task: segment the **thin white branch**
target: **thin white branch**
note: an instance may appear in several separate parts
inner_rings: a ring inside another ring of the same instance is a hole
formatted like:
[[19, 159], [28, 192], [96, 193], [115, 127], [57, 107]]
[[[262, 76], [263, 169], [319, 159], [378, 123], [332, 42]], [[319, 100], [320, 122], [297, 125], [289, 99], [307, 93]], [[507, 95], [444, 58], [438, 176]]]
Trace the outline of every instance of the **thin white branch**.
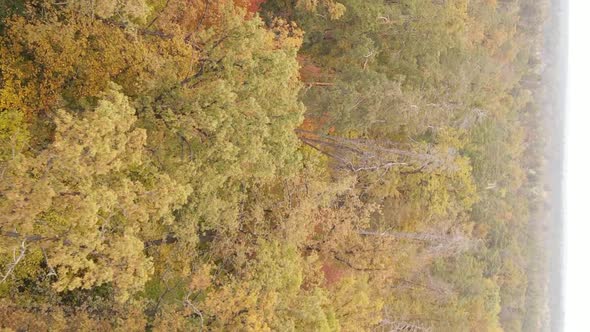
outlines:
[[21, 242], [19, 254], [20, 255], [16, 256], [16, 248], [13, 249], [13, 262], [10, 263], [7, 268], [6, 272], [3, 274], [1, 280], [0, 278], [0, 283], [1, 283], [5, 282], [10, 275], [11, 275], [18, 264], [24, 257], [27, 250], [26, 241], [26, 239]]
[[42, 252], [43, 253], [46, 264], [50, 271], [47, 275], [47, 277], [54, 276], [58, 277], [57, 276], [57, 274], [55, 270], [51, 265], [49, 262], [46, 252], [44, 248], [41, 248]]
[[198, 315], [200, 319], [200, 331], [203, 331], [203, 317], [201, 311], [191, 302], [189, 298], [191, 294], [190, 292], [185, 298], [184, 300], [184, 304], [189, 307], [193, 312], [194, 313]]

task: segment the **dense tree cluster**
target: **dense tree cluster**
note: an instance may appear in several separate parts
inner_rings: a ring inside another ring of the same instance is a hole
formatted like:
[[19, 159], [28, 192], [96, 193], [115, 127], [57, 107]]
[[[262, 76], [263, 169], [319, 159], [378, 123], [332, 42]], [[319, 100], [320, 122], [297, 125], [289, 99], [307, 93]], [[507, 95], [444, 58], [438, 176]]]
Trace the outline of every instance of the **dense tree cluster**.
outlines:
[[298, 331], [538, 331], [545, 323], [543, 264], [538, 263], [540, 229], [531, 216], [544, 200], [538, 175], [543, 168], [538, 99], [542, 24], [546, 7], [534, 0], [397, 0], [94, 0], [90, 1], [0, 0], [0, 328], [9, 330]]

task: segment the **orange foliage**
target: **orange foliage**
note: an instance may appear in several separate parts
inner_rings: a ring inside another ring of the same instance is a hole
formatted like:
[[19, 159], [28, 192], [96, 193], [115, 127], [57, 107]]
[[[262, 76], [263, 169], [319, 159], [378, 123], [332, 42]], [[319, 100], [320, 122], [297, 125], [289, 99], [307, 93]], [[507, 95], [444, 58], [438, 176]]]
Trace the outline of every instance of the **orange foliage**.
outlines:
[[267, 0], [178, 0], [170, 3], [161, 9], [161, 13], [158, 17], [156, 22], [160, 29], [168, 33], [176, 33], [175, 29], [179, 28], [182, 32], [189, 35], [198, 30], [203, 30], [212, 27], [223, 27], [227, 18], [228, 11], [232, 11], [236, 8], [240, 8], [241, 12], [246, 18], [250, 18], [260, 9], [259, 6]]
[[345, 277], [347, 273], [347, 269], [340, 264], [329, 259], [325, 259], [322, 263], [321, 269], [324, 274], [325, 281], [327, 286], [330, 286], [336, 284]]
[[233, 6], [244, 8], [248, 5], [249, 0], [178, 0], [171, 3], [164, 8], [157, 22], [160, 27], [168, 32], [174, 32], [169, 30], [178, 27], [182, 32], [190, 34], [197, 30], [201, 30], [215, 26], [222, 26], [226, 17], [227, 10]]
[[297, 60], [300, 66], [300, 77], [303, 82], [308, 82], [321, 81], [326, 79], [326, 76], [331, 76], [330, 73], [327, 73], [320, 67], [307, 57], [303, 55], [298, 55]]
[[[303, 122], [300, 126], [299, 129], [306, 131], [315, 132], [319, 131], [329, 122], [330, 118], [328, 114], [325, 114], [320, 117], [316, 117], [306, 114], [305, 118]], [[328, 133], [332, 133], [336, 130], [333, 126], [328, 129]]]
[[259, 11], [260, 9], [260, 5], [265, 2], [267, 1], [265, 0], [234, 0], [235, 5], [242, 8], [246, 8], [249, 13], [255, 13]]

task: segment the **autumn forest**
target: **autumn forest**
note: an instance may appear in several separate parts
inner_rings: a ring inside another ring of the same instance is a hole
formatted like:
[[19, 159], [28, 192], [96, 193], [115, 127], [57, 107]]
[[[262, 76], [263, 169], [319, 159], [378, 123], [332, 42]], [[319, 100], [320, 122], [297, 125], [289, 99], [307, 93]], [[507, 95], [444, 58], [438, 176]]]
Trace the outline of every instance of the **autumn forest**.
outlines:
[[0, 331], [387, 331], [425, 332], [546, 331], [549, 325], [545, 153], [550, 136], [544, 128], [546, 24], [550, 0], [0, 0]]

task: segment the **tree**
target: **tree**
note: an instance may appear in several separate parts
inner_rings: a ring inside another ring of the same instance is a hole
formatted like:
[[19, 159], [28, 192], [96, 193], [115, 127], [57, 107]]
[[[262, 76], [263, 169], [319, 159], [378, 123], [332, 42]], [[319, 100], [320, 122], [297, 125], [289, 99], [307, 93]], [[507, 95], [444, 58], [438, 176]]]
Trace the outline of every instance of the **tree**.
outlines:
[[315, 149], [331, 157], [338, 163], [338, 167], [348, 169], [352, 172], [386, 170], [396, 167], [403, 167], [411, 170], [407, 172], [430, 172], [436, 170], [450, 170], [451, 172], [456, 168], [453, 163], [454, 151], [449, 149], [446, 155], [441, 153], [440, 155], [427, 151], [423, 153], [413, 150], [407, 149], [403, 149], [402, 144], [398, 144], [388, 141], [375, 141], [363, 139], [349, 139], [340, 137], [320, 135], [300, 130], [299, 132], [301, 140]]
[[346, 7], [342, 4], [333, 0], [296, 0], [295, 2], [297, 8], [301, 8], [308, 11], [313, 13], [317, 12], [321, 8], [323, 12], [327, 12], [330, 20], [336, 20], [342, 17], [346, 11]]
[[[150, 258], [143, 253], [145, 239], [159, 236], [162, 228], [171, 222], [172, 213], [186, 202], [190, 188], [178, 184], [167, 175], [158, 171], [147, 158], [144, 148], [146, 137], [145, 130], [134, 127], [136, 118], [127, 98], [119, 92], [120, 88], [113, 84], [99, 102], [95, 109], [87, 111], [78, 117], [61, 110], [55, 114], [55, 139], [49, 147], [35, 156], [17, 154], [6, 163], [0, 203], [2, 238], [5, 255], [18, 248], [20, 258], [33, 248], [40, 248], [46, 256], [46, 267], [52, 269], [57, 279], [53, 285], [59, 291], [92, 287], [111, 282], [117, 290], [119, 300], [124, 301], [133, 293], [140, 289], [149, 277], [153, 268]], [[2, 280], [8, 281], [10, 276], [8, 270]], [[7, 269], [14, 269], [19, 259]]]

